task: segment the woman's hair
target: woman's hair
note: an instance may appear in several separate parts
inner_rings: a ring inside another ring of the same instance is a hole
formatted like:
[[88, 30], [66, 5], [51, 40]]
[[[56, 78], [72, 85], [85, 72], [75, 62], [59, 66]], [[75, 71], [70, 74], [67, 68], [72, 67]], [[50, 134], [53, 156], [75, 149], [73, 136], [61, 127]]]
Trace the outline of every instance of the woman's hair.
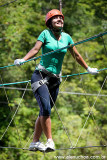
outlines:
[[52, 18], [48, 20], [47, 24], [49, 29], [50, 29], [54, 28], [52, 26]]

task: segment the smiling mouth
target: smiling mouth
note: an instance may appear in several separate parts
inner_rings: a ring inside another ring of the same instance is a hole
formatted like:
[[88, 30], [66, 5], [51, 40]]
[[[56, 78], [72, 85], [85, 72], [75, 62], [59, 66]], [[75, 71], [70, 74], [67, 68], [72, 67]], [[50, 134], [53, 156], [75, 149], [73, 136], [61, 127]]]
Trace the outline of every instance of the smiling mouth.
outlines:
[[64, 24], [61, 22], [57, 22], [57, 24]]

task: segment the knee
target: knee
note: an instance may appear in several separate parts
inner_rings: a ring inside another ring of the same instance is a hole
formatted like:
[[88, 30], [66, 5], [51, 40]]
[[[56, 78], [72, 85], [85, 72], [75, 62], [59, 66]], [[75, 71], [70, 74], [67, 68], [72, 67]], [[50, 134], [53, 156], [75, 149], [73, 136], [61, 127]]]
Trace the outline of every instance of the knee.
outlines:
[[46, 108], [41, 110], [40, 111], [39, 115], [42, 116], [50, 116], [51, 114], [51, 107]]

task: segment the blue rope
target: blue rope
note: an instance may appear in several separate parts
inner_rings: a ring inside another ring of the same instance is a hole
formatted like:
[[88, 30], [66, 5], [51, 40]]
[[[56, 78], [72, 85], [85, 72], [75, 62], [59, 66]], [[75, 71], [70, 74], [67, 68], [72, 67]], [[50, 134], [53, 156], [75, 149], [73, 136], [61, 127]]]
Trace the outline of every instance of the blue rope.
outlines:
[[[81, 44], [85, 42], [89, 41], [102, 36], [107, 34], [107, 32], [102, 32], [104, 33], [101, 33], [92, 37], [88, 38], [83, 40], [70, 45], [68, 45], [62, 48], [58, 49], [54, 51], [49, 52], [45, 54], [43, 54], [39, 56], [28, 60], [22, 63], [19, 64], [21, 64], [34, 60], [36, 60], [44, 56], [46, 56], [54, 53], [59, 51], [63, 49], [69, 48], [75, 46], [79, 44]], [[17, 66], [13, 64], [14, 65], [3, 66], [5, 67], [0, 67], [0, 69], [2, 69], [13, 66]]]
[[30, 80], [27, 81], [15, 82], [12, 83], [0, 84], [0, 86], [10, 85], [17, 84], [18, 84], [30, 82], [32, 81]]
[[[88, 72], [83, 72], [85, 73], [80, 73], [69, 75], [62, 76], [62, 78], [65, 77], [78, 76], [80, 75], [89, 74]], [[107, 70], [107, 68], [102, 69], [98, 70], [98, 72], [102, 71]]]
[[[26, 81], [16, 82], [10, 83], [0, 84], [0, 86], [2, 86], [11, 85], [24, 83], [31, 82], [31, 80]], [[80, 73], [69, 75], [61, 76], [62, 78], [66, 77], [77, 76], [81, 75], [90, 74], [87, 72], [83, 72], [85, 73]], [[107, 70], [107, 68], [102, 69], [98, 70], [98, 72], [102, 71]]]

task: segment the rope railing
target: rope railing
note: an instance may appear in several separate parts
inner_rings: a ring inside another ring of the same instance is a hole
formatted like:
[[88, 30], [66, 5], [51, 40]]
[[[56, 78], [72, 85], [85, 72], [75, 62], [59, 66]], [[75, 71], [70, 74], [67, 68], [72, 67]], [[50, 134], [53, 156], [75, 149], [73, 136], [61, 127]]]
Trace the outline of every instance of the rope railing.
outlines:
[[[86, 93], [78, 92], [64, 91], [59, 91], [59, 94], [64, 94], [77, 95], [84, 96], [82, 95], [87, 96], [97, 96], [97, 93]], [[10, 90], [15, 90], [22, 91], [26, 89], [24, 88], [22, 88], [18, 87], [20, 88], [16, 87], [5, 87], [5, 89]], [[100, 94], [99, 97], [107, 97], [107, 94]], [[1, 101], [0, 103], [3, 104], [9, 104], [7, 102]], [[27, 89], [25, 90], [27, 91], [31, 91], [33, 90], [29, 88]], [[3, 89], [4, 89], [4, 86], [1, 86], [0, 88]], [[75, 111], [78, 112], [83, 112], [81, 111]], [[66, 107], [67, 107], [67, 106], [66, 105]]]
[[[21, 64], [34, 60], [36, 60], [44, 56], [46, 56], [57, 52], [61, 50], [75, 46], [81, 44], [85, 42], [88, 42], [89, 41], [97, 38], [103, 36], [107, 34], [107, 32], [102, 32], [104, 33], [101, 33], [97, 35], [95, 35], [91, 37], [77, 42], [73, 44], [71, 44], [61, 48], [54, 51], [49, 52], [41, 55], [37, 57], [29, 59], [30, 60], [24, 61], [23, 63], [19, 63]], [[14, 64], [10, 65], [8, 65], [6, 66], [0, 67], [0, 69], [3, 69], [8, 67], [17, 66]]]
[[[72, 147], [68, 148], [60, 148], [55, 150], [55, 151], [62, 150], [72, 150], [77, 149], [81, 149], [85, 148], [83, 149], [88, 148], [97, 148], [101, 147], [102, 148], [107, 147], [107, 145], [101, 145], [97, 146], [88, 146], [78, 147], [74, 147], [70, 148]], [[23, 148], [11, 147], [5, 146], [7, 147], [0, 146], [1, 149], [12, 149], [21, 150], [19, 149], [24, 150], [26, 150], [31, 151], [27, 148]], [[45, 153], [45, 152], [44, 151], [44, 153]]]
[[16, 82], [10, 83], [0, 84], [0, 86], [4, 86], [11, 85], [24, 83], [31, 82], [31, 80], [26, 81]]
[[[10, 83], [0, 84], [0, 87], [3, 86], [11, 85], [24, 83], [31, 82], [31, 80], [26, 81], [16, 82]], [[69, 75], [61, 76], [62, 78], [66, 77], [77, 76], [81, 75], [90, 74], [87, 72], [83, 72], [85, 73], [81, 73], [73, 74]], [[98, 70], [98, 72], [102, 71], [107, 70], [107, 68], [102, 69]]]

